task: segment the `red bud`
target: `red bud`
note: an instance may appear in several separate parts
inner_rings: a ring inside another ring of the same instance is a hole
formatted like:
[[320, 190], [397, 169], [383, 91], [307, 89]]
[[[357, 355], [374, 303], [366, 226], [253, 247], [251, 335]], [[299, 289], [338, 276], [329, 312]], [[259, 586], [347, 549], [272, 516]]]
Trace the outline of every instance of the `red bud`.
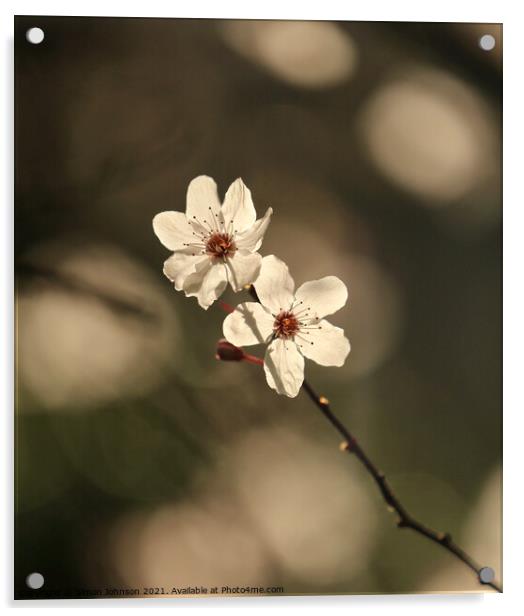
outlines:
[[241, 349], [230, 343], [226, 339], [222, 339], [217, 342], [216, 357], [217, 359], [225, 361], [242, 361], [245, 357], [244, 351]]

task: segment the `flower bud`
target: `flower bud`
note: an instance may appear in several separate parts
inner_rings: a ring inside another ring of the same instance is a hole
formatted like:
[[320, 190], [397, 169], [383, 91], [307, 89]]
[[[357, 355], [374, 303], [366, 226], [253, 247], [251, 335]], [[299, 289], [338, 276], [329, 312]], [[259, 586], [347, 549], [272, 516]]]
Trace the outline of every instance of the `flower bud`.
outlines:
[[245, 357], [244, 351], [241, 349], [230, 343], [226, 339], [222, 339], [218, 341], [217, 346], [216, 353], [215, 357], [220, 360], [227, 361], [242, 361]]

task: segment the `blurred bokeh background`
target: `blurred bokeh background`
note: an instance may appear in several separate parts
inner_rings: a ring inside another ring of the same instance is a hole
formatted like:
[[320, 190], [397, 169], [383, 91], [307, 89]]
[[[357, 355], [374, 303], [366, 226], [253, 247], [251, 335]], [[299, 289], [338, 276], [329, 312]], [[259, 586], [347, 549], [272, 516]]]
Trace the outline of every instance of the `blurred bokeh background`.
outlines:
[[[283, 586], [286, 593], [356, 593], [479, 590], [475, 577], [440, 548], [407, 531], [398, 530], [373, 484], [356, 460], [338, 451], [339, 439], [304, 394], [289, 400], [269, 390], [259, 366], [215, 361], [214, 353], [224, 314], [216, 304], [207, 313], [173, 289], [161, 270], [167, 254], [152, 232], [151, 219], [159, 210], [184, 210], [188, 181], [203, 173], [215, 178], [222, 194], [239, 175], [251, 189], [259, 215], [270, 205], [275, 211], [261, 253], [281, 256], [298, 282], [335, 274], [348, 284], [351, 303], [331, 320], [345, 329], [353, 348], [344, 368], [322, 368], [308, 361], [306, 377], [331, 400], [334, 410], [350, 426], [413, 514], [436, 528], [449, 531], [481, 564], [493, 567], [501, 580], [501, 27], [481, 24], [361, 23], [18, 17], [15, 23], [16, 103], [16, 268], [17, 300], [16, 517], [16, 596], [75, 594], [76, 589], [158, 586]], [[42, 591], [28, 591], [24, 578], [36, 570], [47, 580]], [[44, 43], [31, 46], [24, 34], [33, 25], [45, 30]], [[490, 52], [480, 49], [479, 38], [489, 32], [497, 43]], [[223, 299], [233, 304], [246, 298], [229, 292]]]

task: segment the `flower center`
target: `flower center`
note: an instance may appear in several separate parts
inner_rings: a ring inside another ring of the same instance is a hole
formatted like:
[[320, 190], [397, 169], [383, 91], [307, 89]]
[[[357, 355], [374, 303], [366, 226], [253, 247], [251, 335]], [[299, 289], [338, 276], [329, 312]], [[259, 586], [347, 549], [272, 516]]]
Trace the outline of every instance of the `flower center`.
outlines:
[[228, 256], [232, 256], [236, 252], [237, 248], [235, 243], [230, 235], [226, 233], [214, 232], [207, 239], [205, 247], [205, 251], [208, 256], [218, 259], [222, 259]]
[[273, 330], [276, 337], [287, 339], [291, 338], [299, 331], [300, 327], [299, 322], [293, 313], [288, 311], [283, 311], [278, 314], [273, 325]]

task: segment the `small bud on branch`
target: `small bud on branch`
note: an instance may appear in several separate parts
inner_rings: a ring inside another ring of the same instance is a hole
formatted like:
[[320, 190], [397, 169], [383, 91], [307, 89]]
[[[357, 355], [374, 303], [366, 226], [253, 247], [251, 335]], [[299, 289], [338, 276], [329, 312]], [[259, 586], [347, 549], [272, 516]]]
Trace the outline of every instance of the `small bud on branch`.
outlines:
[[241, 361], [245, 359], [245, 354], [243, 350], [230, 343], [224, 339], [220, 339], [217, 344], [216, 353], [215, 358], [224, 361]]
[[235, 346], [224, 339], [220, 339], [217, 344], [216, 354], [215, 355], [216, 359], [224, 361], [244, 361], [258, 365], [263, 365], [264, 361], [260, 358], [244, 352], [241, 348]]

